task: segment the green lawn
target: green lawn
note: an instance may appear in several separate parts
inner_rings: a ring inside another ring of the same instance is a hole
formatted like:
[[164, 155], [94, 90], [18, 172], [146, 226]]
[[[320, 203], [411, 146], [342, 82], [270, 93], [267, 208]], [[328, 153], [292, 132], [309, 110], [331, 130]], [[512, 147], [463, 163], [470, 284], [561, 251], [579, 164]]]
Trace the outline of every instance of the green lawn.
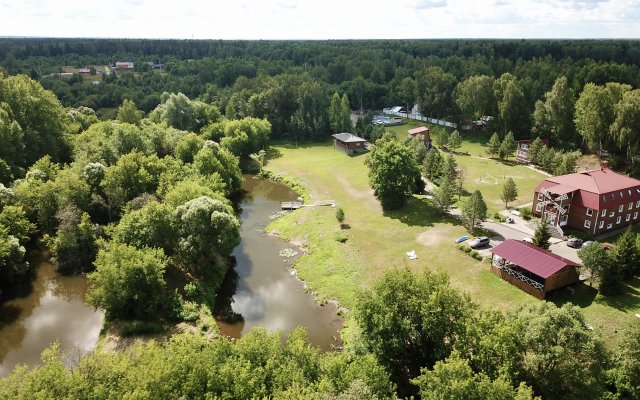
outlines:
[[[404, 209], [393, 212], [383, 212], [368, 185], [367, 169], [363, 162], [366, 155], [349, 157], [327, 145], [290, 146], [277, 146], [275, 152], [279, 156], [270, 160], [266, 168], [277, 174], [290, 176], [309, 189], [311, 200], [336, 200], [337, 206], [343, 208], [350, 229], [343, 230], [349, 239], [343, 244], [334, 239], [341, 230], [335, 216], [335, 209], [328, 207], [302, 208], [270, 224], [268, 230], [278, 232], [284, 240], [293, 240], [309, 249], [308, 254], [298, 259], [295, 264], [298, 274], [321, 299], [336, 299], [348, 309], [354, 306], [359, 289], [366, 287], [384, 271], [390, 268], [407, 266], [416, 272], [425, 268], [448, 272], [453, 286], [467, 293], [477, 302], [485, 306], [506, 310], [538, 301], [489, 272], [488, 265], [473, 259], [455, 248], [453, 240], [467, 232], [453, 220], [441, 217], [423, 196], [414, 196]], [[575, 297], [554, 299], [558, 303], [571, 300], [580, 304], [591, 324], [611, 343], [617, 340], [618, 333], [638, 310], [639, 285], [637, 281], [615, 305], [597, 300], [590, 291], [576, 293]], [[493, 175], [511, 174], [516, 180], [521, 194], [530, 193], [541, 177], [535, 171], [522, 167], [512, 167], [491, 161], [486, 162], [467, 156], [458, 156], [460, 164], [470, 168], [467, 190], [479, 187], [490, 201], [496, 198], [496, 185], [472, 182], [475, 176], [488, 172]], [[411, 262], [404, 253], [411, 250], [416, 250], [419, 259]], [[530, 202], [528, 196], [523, 196], [522, 202]]]

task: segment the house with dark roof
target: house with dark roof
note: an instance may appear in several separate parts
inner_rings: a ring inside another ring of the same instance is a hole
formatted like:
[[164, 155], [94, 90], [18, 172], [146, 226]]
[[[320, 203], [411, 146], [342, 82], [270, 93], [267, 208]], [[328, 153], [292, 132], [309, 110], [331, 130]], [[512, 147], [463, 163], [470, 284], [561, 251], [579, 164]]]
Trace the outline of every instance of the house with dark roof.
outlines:
[[424, 126], [422, 126], [417, 128], [411, 129], [408, 130], [408, 136], [411, 137], [421, 136], [425, 145], [427, 149], [430, 149], [432, 144], [430, 137], [429, 128]]
[[640, 210], [640, 180], [635, 179], [615, 172], [605, 166], [600, 169], [547, 178], [536, 187], [533, 200], [532, 214], [557, 227], [569, 227], [595, 235], [622, 228], [637, 222]]
[[[534, 140], [529, 139], [527, 140], [521, 140], [517, 141], [517, 145], [516, 156], [517, 161], [521, 163], [525, 163], [525, 164], [530, 162], [529, 155], [529, 151], [530, 147]], [[541, 139], [542, 143], [547, 147], [549, 147], [549, 139]]]
[[526, 292], [540, 299], [544, 299], [549, 292], [574, 284], [579, 281], [578, 264], [527, 242], [509, 239], [492, 248], [491, 271], [495, 274]]
[[355, 152], [361, 152], [366, 150], [365, 146], [367, 142], [366, 140], [350, 133], [340, 133], [332, 135], [334, 139], [334, 148], [341, 151], [345, 152], [347, 155], [351, 155]]

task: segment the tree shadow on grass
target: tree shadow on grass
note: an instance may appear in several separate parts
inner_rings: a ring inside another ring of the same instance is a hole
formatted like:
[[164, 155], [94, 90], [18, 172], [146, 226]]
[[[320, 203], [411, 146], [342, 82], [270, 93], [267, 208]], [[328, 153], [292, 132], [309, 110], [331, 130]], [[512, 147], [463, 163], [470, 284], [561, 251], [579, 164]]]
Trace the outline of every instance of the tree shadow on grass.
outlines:
[[282, 157], [283, 156], [282, 152], [278, 149], [271, 146], [269, 146], [266, 150], [266, 159], [269, 160], [277, 159]]
[[596, 297], [597, 293], [596, 289], [580, 282], [575, 288], [575, 293], [572, 294], [568, 289], [562, 288], [554, 292], [546, 298], [548, 301], [552, 302], [559, 307], [567, 303], [571, 303], [581, 308], [585, 308], [591, 305]]
[[640, 309], [640, 278], [635, 277], [622, 283], [619, 294], [606, 296], [599, 295], [596, 289], [585, 284], [581, 283], [576, 289], [575, 294], [569, 293], [566, 289], [562, 289], [553, 294], [549, 300], [560, 306], [565, 303], [572, 303], [582, 308], [589, 306], [594, 302], [611, 307], [622, 312], [631, 312]]
[[435, 207], [428, 199], [415, 197], [412, 196], [407, 202], [405, 206], [397, 210], [392, 210], [384, 211], [384, 216], [397, 220], [409, 226], [415, 226], [430, 227], [434, 225], [434, 223], [451, 223], [455, 225], [461, 225], [459, 220], [448, 215], [443, 215], [440, 210]]

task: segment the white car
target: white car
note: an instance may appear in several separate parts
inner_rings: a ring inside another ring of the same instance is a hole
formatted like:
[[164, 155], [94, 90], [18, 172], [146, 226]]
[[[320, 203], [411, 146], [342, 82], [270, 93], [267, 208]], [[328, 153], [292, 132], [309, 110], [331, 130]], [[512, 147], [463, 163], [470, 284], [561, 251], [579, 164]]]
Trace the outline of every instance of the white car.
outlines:
[[526, 237], [521, 240], [528, 243], [533, 243], [533, 242], [532, 238], [528, 237]]

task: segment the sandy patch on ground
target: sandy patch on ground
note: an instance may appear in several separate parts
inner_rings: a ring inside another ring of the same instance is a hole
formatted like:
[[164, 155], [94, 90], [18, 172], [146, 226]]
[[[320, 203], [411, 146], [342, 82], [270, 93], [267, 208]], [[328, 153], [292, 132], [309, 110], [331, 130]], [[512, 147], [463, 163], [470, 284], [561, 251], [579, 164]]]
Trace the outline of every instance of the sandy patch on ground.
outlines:
[[375, 198], [373, 189], [358, 190], [353, 187], [348, 180], [339, 174], [335, 174], [336, 179], [341, 185], [349, 196], [353, 198], [359, 198], [367, 201], [367, 205], [374, 211], [378, 212], [382, 212], [382, 208], [378, 200]]
[[450, 229], [445, 227], [435, 227], [428, 230], [417, 235], [416, 240], [417, 243], [427, 247], [436, 245], [450, 238]]

